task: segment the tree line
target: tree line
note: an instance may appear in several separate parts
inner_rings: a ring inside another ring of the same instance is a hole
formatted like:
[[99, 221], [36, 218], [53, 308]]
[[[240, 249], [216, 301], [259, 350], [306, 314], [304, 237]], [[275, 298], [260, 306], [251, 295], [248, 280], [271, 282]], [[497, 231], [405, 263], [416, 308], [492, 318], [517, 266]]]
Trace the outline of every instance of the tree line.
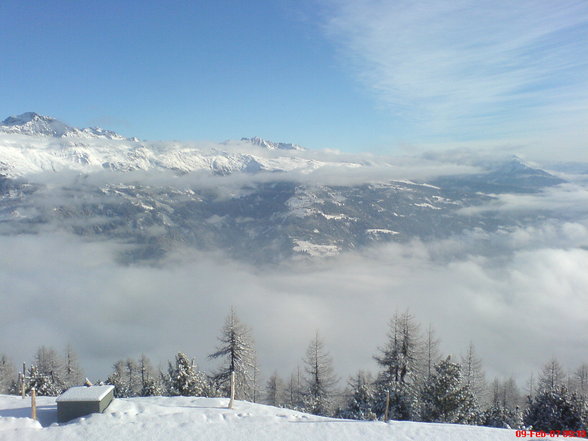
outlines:
[[[184, 353], [178, 353], [165, 369], [155, 369], [144, 354], [138, 359], [118, 360], [104, 383], [115, 385], [115, 397], [156, 396], [186, 396], [225, 397], [229, 395], [231, 375], [235, 377], [235, 398], [293, 409], [320, 415], [363, 420], [387, 419], [468, 424], [517, 429], [550, 430], [586, 430], [588, 423], [588, 364], [583, 364], [572, 374], [566, 374], [557, 359], [550, 360], [536, 377], [532, 375], [523, 393], [513, 378], [497, 379], [487, 382], [482, 363], [472, 343], [459, 359], [441, 354], [439, 341], [430, 325], [424, 333], [410, 312], [396, 313], [390, 321], [385, 341], [374, 356], [378, 369], [376, 373], [360, 371], [351, 377], [343, 388], [335, 374], [333, 362], [318, 331], [311, 341], [302, 360], [302, 365], [285, 378], [275, 372], [262, 384], [251, 330], [240, 321], [232, 308], [218, 337], [218, 347], [208, 358], [221, 360], [218, 370], [210, 373], [201, 371], [195, 360]], [[71, 386], [84, 384], [84, 376], [74, 352], [69, 346], [62, 357], [52, 348], [40, 347], [23, 380], [26, 394], [34, 387], [39, 395], [56, 396]], [[5, 355], [0, 354], [0, 393], [21, 393], [15, 368]]]

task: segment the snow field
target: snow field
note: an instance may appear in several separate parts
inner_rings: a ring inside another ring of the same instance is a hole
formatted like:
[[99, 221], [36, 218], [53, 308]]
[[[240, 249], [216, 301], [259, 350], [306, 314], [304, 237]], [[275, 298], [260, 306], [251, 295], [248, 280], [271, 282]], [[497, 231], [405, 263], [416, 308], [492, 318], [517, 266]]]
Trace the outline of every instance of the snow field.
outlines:
[[30, 399], [23, 400], [19, 397], [0, 395], [0, 441], [92, 441], [96, 440], [139, 441], [293, 441], [504, 441], [517, 439], [514, 430], [498, 429], [460, 425], [407, 422], [372, 422], [324, 418], [295, 411], [241, 401], [237, 401], [234, 410], [227, 409], [228, 398], [159, 397], [115, 399], [104, 414], [95, 414], [60, 425], [56, 423], [56, 408], [55, 397], [38, 397], [39, 422], [30, 419]]

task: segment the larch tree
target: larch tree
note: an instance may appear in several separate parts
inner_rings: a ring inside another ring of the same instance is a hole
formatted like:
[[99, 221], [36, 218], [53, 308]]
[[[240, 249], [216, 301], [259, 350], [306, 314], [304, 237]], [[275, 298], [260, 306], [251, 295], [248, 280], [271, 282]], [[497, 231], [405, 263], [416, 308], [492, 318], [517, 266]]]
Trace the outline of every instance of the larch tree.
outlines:
[[16, 380], [16, 370], [14, 366], [5, 354], [0, 354], [0, 394], [6, 394], [13, 390]]
[[556, 358], [553, 358], [545, 364], [540, 375], [538, 385], [539, 392], [544, 391], [555, 390], [566, 384], [566, 376], [563, 369], [559, 363]]
[[477, 355], [473, 344], [471, 341], [465, 354], [461, 358], [462, 381], [474, 394], [479, 403], [485, 403], [487, 400], [487, 387], [481, 359]]
[[576, 393], [584, 400], [588, 400], [588, 364], [583, 363], [574, 373], [573, 376], [573, 388]]
[[253, 400], [255, 387], [254, 374], [256, 367], [254, 343], [249, 328], [242, 324], [232, 307], [226, 319], [220, 335], [218, 338], [219, 344], [216, 351], [208, 356], [211, 359], [223, 359], [223, 364], [214, 376], [213, 380], [220, 392], [226, 396], [230, 395], [230, 388], [231, 374], [235, 373], [235, 398], [240, 399]]
[[441, 356], [439, 348], [440, 344], [440, 340], [437, 338], [433, 328], [430, 324], [422, 341], [422, 348], [420, 352], [420, 384], [424, 383], [432, 374], [434, 371], [434, 366], [441, 360]]
[[314, 338], [309, 345], [304, 358], [305, 374], [305, 389], [303, 393], [303, 401], [305, 411], [318, 415], [330, 415], [332, 408], [332, 403], [334, 388], [338, 380], [334, 372], [333, 363], [331, 358], [324, 348], [324, 344], [317, 331]]
[[421, 346], [420, 342], [419, 327], [414, 318], [408, 311], [402, 314], [396, 313], [389, 326], [388, 340], [385, 346], [379, 349], [380, 353], [374, 357], [381, 369], [376, 381], [376, 393], [374, 409], [380, 418], [386, 414], [386, 406], [389, 401], [389, 418], [400, 420], [408, 420], [416, 418], [418, 395], [418, 387], [417, 383], [419, 359], [423, 359], [420, 353]]
[[54, 349], [43, 346], [41, 346], [35, 354], [33, 366], [35, 369], [31, 371], [30, 376], [32, 382], [33, 377], [37, 383], [44, 384], [43, 389], [46, 390], [51, 390], [50, 395], [60, 394], [66, 388], [64, 378], [63, 361]]
[[504, 381], [500, 381], [499, 379], [495, 379], [490, 386], [490, 406], [482, 413], [481, 424], [485, 426], [502, 428], [519, 429], [523, 427], [523, 414], [521, 408], [521, 396], [515, 380], [512, 377]]
[[303, 408], [303, 403], [302, 376], [301, 369], [298, 365], [296, 371], [291, 374], [288, 382], [286, 386], [286, 407], [291, 408], [289, 409], [299, 410]]
[[141, 388], [140, 395], [143, 396], [159, 396], [164, 394], [164, 389], [160, 377], [155, 375], [150, 359], [144, 354], [142, 354], [138, 362]]
[[265, 403], [269, 405], [277, 407], [281, 407], [285, 402], [285, 387], [282, 380], [275, 371], [269, 378], [266, 385], [265, 392]]
[[73, 349], [69, 344], [66, 348], [63, 366], [63, 370], [65, 387], [68, 388], [74, 386], [79, 386], [83, 384], [84, 380], [84, 375], [82, 370], [79, 364], [77, 355]]

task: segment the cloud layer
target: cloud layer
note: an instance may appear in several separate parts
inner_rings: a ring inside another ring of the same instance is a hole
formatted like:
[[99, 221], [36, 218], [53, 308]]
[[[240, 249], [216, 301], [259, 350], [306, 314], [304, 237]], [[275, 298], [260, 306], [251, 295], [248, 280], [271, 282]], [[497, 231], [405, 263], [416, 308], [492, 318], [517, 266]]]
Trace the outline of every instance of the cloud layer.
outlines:
[[15, 360], [27, 360], [41, 344], [59, 348], [71, 343], [80, 354], [84, 367], [91, 376], [105, 378], [115, 360], [144, 353], [163, 363], [179, 350], [193, 354], [204, 367], [211, 368], [205, 357], [215, 349], [217, 333], [230, 306], [235, 306], [243, 321], [252, 326], [262, 367], [269, 375], [275, 368], [285, 377], [295, 369], [316, 329], [323, 334], [341, 375], [345, 376], [360, 368], [375, 369], [372, 356], [384, 342], [388, 321], [396, 311], [409, 309], [425, 327], [430, 323], [438, 332], [444, 353], [461, 354], [472, 340], [490, 375], [513, 376], [523, 380], [554, 355], [571, 369], [585, 361], [588, 300], [588, 249], [588, 221], [489, 234], [480, 232], [442, 242], [387, 245], [308, 264], [300, 263], [277, 268], [255, 269], [217, 255], [178, 249], [158, 267], [118, 265], [114, 256], [125, 246], [108, 242], [86, 243], [75, 237], [58, 233], [0, 238], [0, 245], [5, 251], [0, 258], [0, 289], [4, 307], [0, 309], [1, 348]]

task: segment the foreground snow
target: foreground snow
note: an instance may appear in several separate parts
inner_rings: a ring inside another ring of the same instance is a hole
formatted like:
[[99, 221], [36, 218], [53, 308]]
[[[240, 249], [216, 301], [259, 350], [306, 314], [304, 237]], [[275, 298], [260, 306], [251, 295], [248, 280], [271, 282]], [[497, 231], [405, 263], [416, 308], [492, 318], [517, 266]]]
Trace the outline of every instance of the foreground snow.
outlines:
[[30, 419], [30, 400], [12, 396], [0, 396], [0, 441], [36, 441], [47, 440], [88, 441], [108, 439], [140, 441], [156, 440], [191, 441], [202, 440], [217, 441], [286, 441], [290, 440], [323, 441], [329, 440], [338, 441], [380, 440], [401, 441], [407, 440], [437, 441], [496, 441], [517, 439], [513, 430], [496, 429], [459, 425], [404, 422], [364, 422], [324, 418], [284, 409], [238, 401], [233, 410], [226, 409], [227, 399], [153, 397], [149, 398], [115, 399], [104, 414], [96, 414], [61, 425], [56, 424], [56, 406], [54, 398], [41, 397], [38, 401], [39, 422]]

